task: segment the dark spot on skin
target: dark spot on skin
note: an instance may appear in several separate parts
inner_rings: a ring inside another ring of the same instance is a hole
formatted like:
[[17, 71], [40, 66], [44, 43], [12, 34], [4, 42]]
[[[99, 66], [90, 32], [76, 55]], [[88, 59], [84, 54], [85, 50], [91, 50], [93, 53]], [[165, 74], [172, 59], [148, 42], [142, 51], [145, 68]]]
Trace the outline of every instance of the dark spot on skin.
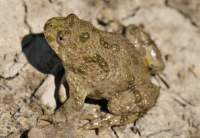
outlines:
[[144, 105], [143, 99], [141, 94], [140, 91], [136, 90], [133, 91], [135, 98], [135, 102], [139, 107], [143, 107]]
[[69, 45], [70, 49], [75, 50], [77, 49], [77, 45], [74, 43], [72, 43]]
[[132, 58], [135, 65], [138, 65], [139, 62], [137, 57], [136, 56], [132, 54], [131, 57]]
[[98, 62], [101, 58], [102, 57], [98, 54], [96, 54], [93, 56], [93, 60], [94, 62]]
[[141, 85], [146, 83], [145, 79], [143, 78], [142, 78], [138, 81], [138, 85]]
[[110, 126], [111, 126], [113, 122], [109, 120], [107, 120], [107, 124]]
[[51, 36], [46, 36], [46, 40], [49, 42], [55, 41], [55, 38]]
[[83, 42], [83, 43], [87, 41], [90, 37], [90, 34], [87, 32], [83, 32], [85, 33], [81, 33], [79, 37], [81, 42]]
[[128, 121], [128, 116], [121, 116], [120, 120], [120, 124], [121, 122], [122, 124]]
[[120, 46], [117, 44], [113, 44], [112, 46], [113, 50], [118, 51], [120, 51]]
[[98, 54], [94, 54], [92, 58], [90, 55], [87, 55], [83, 57], [85, 62], [88, 63], [94, 62], [98, 64], [100, 68], [104, 70], [104, 72], [109, 72], [108, 64], [107, 63], [104, 58], [100, 57], [102, 56]]
[[92, 32], [99, 34], [100, 32], [98, 29], [94, 28], [92, 28]]
[[147, 88], [151, 90], [152, 91], [156, 91], [157, 87], [154, 85], [152, 84], [147, 87]]
[[87, 63], [93, 62], [93, 57], [92, 57], [88, 55], [84, 56], [84, 61]]
[[105, 92], [105, 90], [103, 89], [95, 89], [95, 94], [99, 95], [99, 96]]
[[129, 85], [133, 85], [135, 80], [135, 77], [132, 75], [128, 75], [127, 77], [127, 81]]
[[111, 49], [112, 47], [112, 45], [107, 42], [102, 39], [104, 38], [100, 38], [100, 43], [104, 48]]
[[131, 61], [129, 60], [125, 60], [123, 63], [124, 66], [127, 67], [131, 65]]
[[80, 23], [82, 27], [86, 27], [87, 25], [87, 21], [81, 21]]
[[83, 66], [78, 67], [78, 70], [80, 73], [84, 73], [83, 74], [87, 72], [87, 67], [85, 65], [81, 65]]
[[74, 26], [75, 22], [75, 18], [72, 14], [69, 19], [69, 26], [72, 27]]
[[84, 101], [80, 99], [74, 99], [76, 106], [74, 108], [77, 112], [78, 110], [79, 112], [82, 107], [84, 103]]
[[[105, 67], [105, 65], [101, 67], [104, 71], [105, 72], [109, 72], [109, 69], [107, 65]], [[107, 64], [107, 63], [106, 62], [106, 64]]]
[[[56, 30], [58, 33], [63, 27], [63, 26], [61, 22], [63, 21], [63, 18], [53, 18], [49, 19], [49, 20], [47, 24], [49, 26], [46, 26], [52, 29], [52, 30]], [[49, 28], [44, 27], [47, 29]]]
[[107, 42], [102, 38], [100, 38], [100, 43], [103, 47], [108, 49], [112, 49], [116, 51], [119, 51], [120, 49], [119, 45], [117, 44], [112, 44], [112, 45]]
[[105, 58], [102, 58], [99, 54], [95, 54], [93, 57], [93, 61], [97, 63], [100, 67], [101, 68], [106, 72], [110, 71], [109, 70], [107, 62], [103, 59]]
[[71, 34], [71, 31], [69, 30], [65, 30], [65, 34]]

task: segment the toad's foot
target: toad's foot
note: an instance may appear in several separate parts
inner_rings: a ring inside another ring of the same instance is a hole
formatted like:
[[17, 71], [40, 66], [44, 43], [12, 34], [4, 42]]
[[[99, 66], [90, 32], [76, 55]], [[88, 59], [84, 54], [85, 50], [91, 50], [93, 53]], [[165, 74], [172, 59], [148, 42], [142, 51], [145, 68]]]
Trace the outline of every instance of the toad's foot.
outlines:
[[80, 119], [83, 120], [88, 119], [86, 120], [91, 120], [91, 122], [87, 124], [78, 130], [82, 131], [83, 130], [98, 129], [98, 132], [99, 134], [103, 131], [109, 127], [114, 126], [124, 125], [128, 123], [134, 122], [137, 118], [138, 120], [138, 114], [132, 115], [125, 115], [117, 116], [109, 114], [103, 114], [93, 115], [89, 114], [89, 115], [81, 117]]
[[54, 120], [52, 115], [44, 115], [40, 117], [36, 120], [39, 122], [42, 120], [47, 121], [51, 123], [54, 123]]
[[66, 116], [61, 112], [56, 112], [56, 113], [49, 115], [44, 115], [38, 118], [38, 122], [40, 122], [42, 120], [47, 121], [51, 123], [60, 122], [64, 122], [68, 119], [67, 116]]

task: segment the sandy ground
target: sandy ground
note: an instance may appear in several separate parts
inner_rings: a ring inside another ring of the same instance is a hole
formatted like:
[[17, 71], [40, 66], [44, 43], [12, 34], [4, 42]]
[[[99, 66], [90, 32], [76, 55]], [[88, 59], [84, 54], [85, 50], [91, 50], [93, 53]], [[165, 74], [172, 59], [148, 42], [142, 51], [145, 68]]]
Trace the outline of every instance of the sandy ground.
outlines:
[[[0, 2], [0, 65], [0, 138], [39, 138], [52, 138], [77, 138], [81, 137], [106, 138], [167, 138], [171, 137], [178, 138], [200, 138], [200, 45], [200, 17], [199, 13], [200, 7], [200, 2], [197, 0], [190, 1], [184, 0], [118, 0], [74, 0], [70, 1], [64, 0], [40, 0], [36, 1], [26, 0], [9, 0]], [[37, 118], [43, 114], [40, 106], [34, 95], [35, 91], [40, 91], [48, 93], [46, 96], [42, 96], [44, 101], [51, 101], [52, 107], [56, 106], [55, 100], [49, 91], [56, 89], [55, 79], [59, 80], [62, 72], [56, 72], [57, 67], [59, 70], [60, 61], [48, 45], [43, 35], [43, 25], [49, 18], [57, 16], [66, 16], [71, 13], [74, 13], [83, 19], [89, 21], [98, 28], [108, 31], [114, 31], [117, 27], [109, 22], [117, 21], [124, 25], [135, 24], [144, 26], [144, 28], [151, 36], [161, 50], [166, 67], [163, 73], [170, 88], [167, 88], [165, 84], [159, 80], [152, 79], [157, 85], [161, 87], [161, 93], [156, 105], [134, 124], [133, 123], [123, 127], [117, 127], [109, 128], [97, 136], [94, 130], [78, 133], [77, 128], [83, 125], [87, 121], [79, 121], [79, 116], [89, 112], [94, 112], [99, 109], [99, 105], [93, 101], [87, 100], [83, 110], [71, 120], [64, 123], [50, 124], [43, 122], [37, 124]]]

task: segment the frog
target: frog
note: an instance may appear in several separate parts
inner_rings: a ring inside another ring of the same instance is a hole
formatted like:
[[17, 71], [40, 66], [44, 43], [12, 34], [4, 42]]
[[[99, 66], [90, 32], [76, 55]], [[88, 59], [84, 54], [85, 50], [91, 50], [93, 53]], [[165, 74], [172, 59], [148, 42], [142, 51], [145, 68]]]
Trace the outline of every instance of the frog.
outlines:
[[37, 120], [45, 120], [52, 123], [66, 121], [73, 117], [73, 115], [80, 112], [84, 105], [86, 97], [96, 100], [100, 100], [103, 99], [107, 101], [107, 107], [108, 113], [104, 113], [90, 114], [80, 117], [80, 119], [91, 121], [80, 128], [83, 130], [98, 129], [99, 134], [100, 133], [109, 127], [125, 125], [129, 123], [132, 123], [142, 116], [155, 105], [160, 93], [160, 88], [151, 82], [151, 76], [159, 73], [164, 70], [164, 64], [161, 53], [155, 43], [145, 31], [139, 26], [132, 24], [124, 28], [123, 34], [116, 32], [110, 32], [102, 31], [93, 26], [90, 22], [80, 19], [75, 14], [71, 14], [66, 17], [53, 17], [46, 22], [44, 26], [44, 36], [50, 46], [61, 60], [65, 71], [61, 85], [67, 82], [69, 89], [69, 95], [66, 100], [62, 100], [63, 103], [53, 114], [40, 116]]

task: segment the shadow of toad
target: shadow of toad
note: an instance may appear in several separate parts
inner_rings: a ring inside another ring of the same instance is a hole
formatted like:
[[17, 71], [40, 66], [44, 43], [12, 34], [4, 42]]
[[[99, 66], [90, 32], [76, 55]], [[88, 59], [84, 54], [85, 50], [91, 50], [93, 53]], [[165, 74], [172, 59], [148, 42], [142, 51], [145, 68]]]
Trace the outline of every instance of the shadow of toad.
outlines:
[[[64, 73], [64, 69], [61, 61], [56, 54], [51, 48], [48, 44], [44, 37], [43, 33], [39, 33], [41, 34], [29, 34], [24, 37], [22, 41], [22, 50], [26, 57], [29, 63], [39, 71], [45, 74], [51, 74], [55, 76], [55, 80], [54, 81], [56, 88], [54, 91], [54, 95], [55, 99], [57, 99], [58, 99], [58, 91], [60, 82], [62, 77]], [[61, 103], [57, 100], [57, 104], [59, 104]], [[66, 87], [67, 89], [67, 86]]]
[[[25, 36], [22, 41], [22, 50], [24, 54], [25, 54], [27, 59], [29, 63], [39, 71], [45, 74], [52, 74], [52, 69], [53, 69], [55, 65], [59, 64], [60, 65], [62, 64], [61, 61], [56, 54], [51, 48], [48, 44], [44, 37], [43, 33], [39, 33], [41, 34], [30, 34]], [[53, 75], [55, 75], [54, 73]]]

